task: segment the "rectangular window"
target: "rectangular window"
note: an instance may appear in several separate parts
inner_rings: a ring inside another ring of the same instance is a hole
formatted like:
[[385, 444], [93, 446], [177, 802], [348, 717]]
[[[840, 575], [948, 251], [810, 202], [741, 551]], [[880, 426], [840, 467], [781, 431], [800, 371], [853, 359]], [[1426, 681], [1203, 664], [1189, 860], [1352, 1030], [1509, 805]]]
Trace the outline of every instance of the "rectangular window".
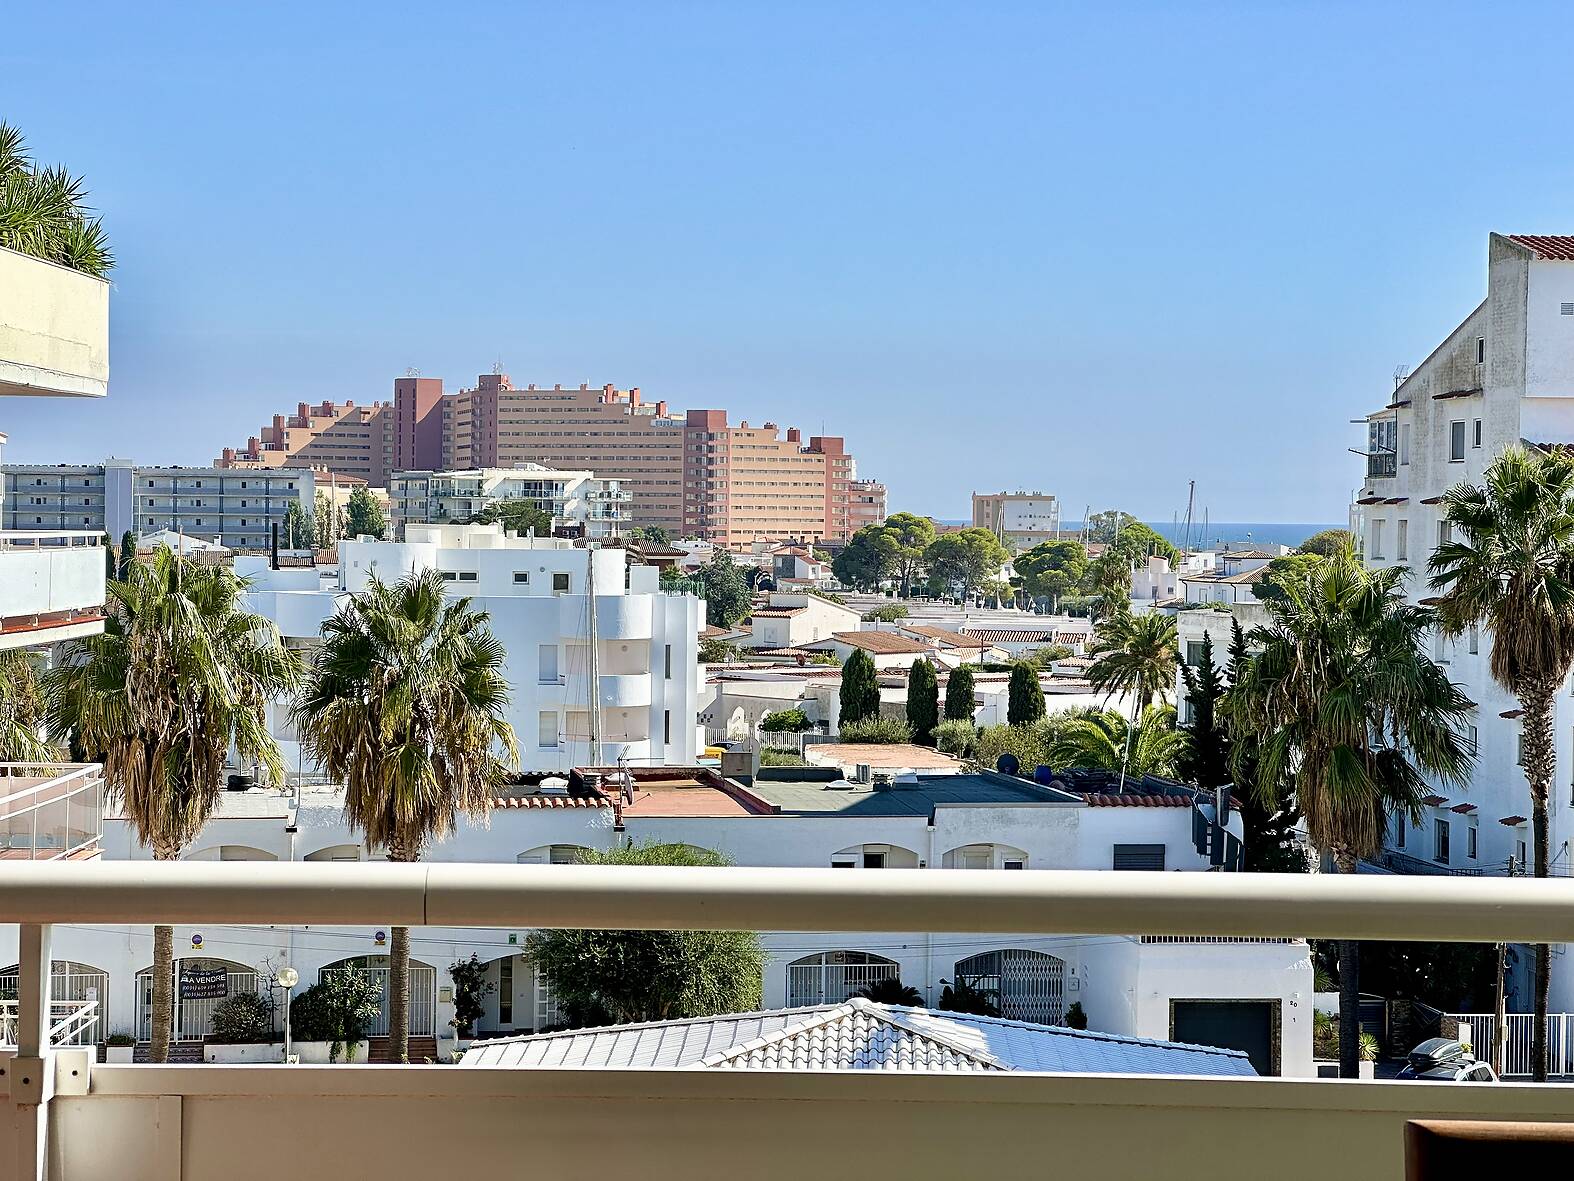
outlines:
[[538, 747], [544, 749], [552, 749], [557, 747], [559, 731], [558, 716], [555, 711], [540, 711], [538, 715]]
[[671, 731], [671, 710], [663, 710], [663, 742], [669, 744], [672, 742]]
[[1475, 624], [1471, 624], [1468, 630], [1468, 651], [1472, 654], [1479, 654], [1479, 627]]
[[441, 571], [440, 575], [441, 581], [450, 582], [456, 581], [457, 577], [456, 572], [450, 571]]
[[1473, 449], [1480, 449], [1482, 446], [1483, 434], [1483, 424], [1481, 419], [1476, 419], [1472, 421], [1472, 441], [1471, 445]]
[[458, 581], [465, 582], [473, 582], [477, 581], [477, 572], [473, 571], [460, 571], [457, 575]]
[[1449, 462], [1462, 462], [1465, 457], [1466, 444], [1465, 420], [1456, 420], [1449, 423], [1450, 439], [1450, 447]]
[[1484, 337], [1478, 337], [1476, 341], [1476, 363], [1481, 364], [1485, 362], [1486, 344]]
[[1516, 859], [1521, 866], [1526, 865], [1526, 842], [1521, 839], [1516, 841], [1515, 846], [1516, 850], [1515, 855]]
[[1402, 423], [1399, 429], [1399, 464], [1410, 464], [1410, 447], [1411, 423]]
[[553, 593], [567, 593], [570, 589], [570, 575], [567, 573], [554, 573], [552, 577], [553, 579]]
[[1113, 845], [1113, 869], [1122, 870], [1162, 871], [1165, 867], [1165, 844], [1120, 844]]
[[499, 961], [498, 1008], [499, 1024], [507, 1028], [513, 1024], [513, 992], [514, 988], [513, 975], [514, 958], [510, 956]]
[[1397, 560], [1404, 561], [1408, 559], [1408, 520], [1402, 519], [1397, 522], [1396, 551]]
[[517, 585], [524, 585], [529, 583], [529, 575], [528, 571], [513, 571], [513, 582]]
[[559, 682], [559, 647], [555, 644], [540, 644], [538, 648], [538, 681], [542, 684], [554, 684]]
[[1438, 545], [1446, 544], [1452, 540], [1451, 524], [1446, 519], [1438, 522]]
[[667, 643], [664, 647], [664, 677], [667, 681], [672, 679], [672, 645]]
[[1186, 649], [1186, 663], [1192, 667], [1201, 667], [1204, 653], [1204, 643], [1200, 641], [1188, 641]]
[[1384, 560], [1383, 543], [1384, 521], [1380, 519], [1374, 519], [1371, 523], [1372, 542], [1371, 547], [1371, 557], [1375, 560]]
[[878, 869], [886, 867], [886, 854], [883, 852], [864, 852], [862, 855], [862, 867]]
[[1407, 825], [1405, 815], [1401, 812], [1395, 812], [1395, 823], [1396, 847], [1402, 850], [1406, 847]]
[[1023, 859], [1013, 858], [1008, 858], [1003, 860], [1003, 868], [1006, 870], [1022, 870], [1025, 868]]
[[1564, 316], [1574, 316], [1574, 302], [1560, 302], [1560, 314]]
[[1516, 736], [1517, 747], [1516, 764], [1522, 768], [1525, 764], [1525, 738], [1522, 729]]
[[1445, 865], [1450, 863], [1450, 826], [1447, 820], [1439, 818], [1434, 821], [1434, 861]]
[[1477, 859], [1477, 848], [1478, 830], [1476, 826], [1472, 825], [1467, 830], [1467, 859]]
[[1478, 728], [1474, 725], [1468, 725], [1466, 738], [1470, 752], [1475, 755], [1479, 755], [1479, 747]]

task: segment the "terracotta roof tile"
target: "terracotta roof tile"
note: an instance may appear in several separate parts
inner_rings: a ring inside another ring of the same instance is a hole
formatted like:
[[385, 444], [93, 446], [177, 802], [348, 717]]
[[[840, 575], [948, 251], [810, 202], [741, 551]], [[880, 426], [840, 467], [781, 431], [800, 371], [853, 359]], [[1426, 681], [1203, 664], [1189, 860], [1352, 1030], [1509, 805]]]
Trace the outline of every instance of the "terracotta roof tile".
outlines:
[[493, 799], [494, 807], [508, 809], [518, 808], [533, 809], [601, 808], [611, 808], [611, 802], [605, 798], [598, 796], [580, 796], [545, 794], [531, 794], [520, 796], [500, 796]]
[[970, 635], [948, 629], [927, 625], [912, 624], [906, 625], [898, 624], [899, 631], [918, 635], [957, 647], [982, 648], [987, 646], [987, 642], [975, 635]]
[[867, 631], [838, 631], [833, 633], [833, 640], [876, 654], [922, 654], [931, 650], [929, 645], [912, 638], [887, 632]]
[[1442, 400], [1462, 398], [1482, 394], [1483, 390], [1479, 387], [1453, 390], [1432, 395], [1433, 400]]
[[1191, 806], [1192, 801], [1183, 796], [1127, 792], [1115, 794], [1089, 793], [1083, 797], [1089, 807], [1136, 807], [1159, 808], [1185, 808]]
[[1499, 823], [1511, 827], [1522, 825], [1526, 823], [1528, 818], [1520, 815], [1510, 815], [1499, 818]]
[[1477, 806], [1472, 803], [1462, 803], [1454, 806], [1449, 810], [1457, 814], [1467, 815], [1476, 811]]
[[1543, 259], [1559, 261], [1574, 261], [1574, 236], [1566, 235], [1523, 235], [1513, 234], [1503, 236], [1517, 244], [1530, 250]]
[[1422, 803], [1428, 806], [1436, 807], [1447, 803], [1447, 798], [1434, 794], [1430, 794], [1422, 799]]

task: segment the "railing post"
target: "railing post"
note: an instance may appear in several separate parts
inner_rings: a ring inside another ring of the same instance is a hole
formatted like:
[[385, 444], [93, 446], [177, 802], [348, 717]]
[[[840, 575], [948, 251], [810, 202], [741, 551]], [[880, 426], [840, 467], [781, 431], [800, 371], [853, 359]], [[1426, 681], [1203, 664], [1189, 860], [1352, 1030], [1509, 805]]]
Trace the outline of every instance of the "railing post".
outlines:
[[25, 924], [20, 925], [17, 1040], [18, 1052], [11, 1061], [9, 1087], [15, 1125], [16, 1160], [12, 1176], [44, 1181], [47, 1164], [47, 1104], [53, 1091], [52, 1056], [49, 1044], [52, 927], [46, 924]]

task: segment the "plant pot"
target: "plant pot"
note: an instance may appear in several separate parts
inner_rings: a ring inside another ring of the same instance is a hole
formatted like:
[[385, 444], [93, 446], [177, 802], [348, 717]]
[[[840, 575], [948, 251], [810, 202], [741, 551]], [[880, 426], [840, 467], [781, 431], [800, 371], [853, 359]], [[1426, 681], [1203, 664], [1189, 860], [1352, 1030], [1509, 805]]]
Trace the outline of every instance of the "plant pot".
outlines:
[[206, 1043], [203, 1049], [205, 1062], [230, 1064], [263, 1063], [275, 1064], [283, 1061], [283, 1040], [277, 1042], [263, 1043]]
[[[324, 1041], [291, 1041], [290, 1054], [297, 1055], [300, 1064], [327, 1064], [334, 1060], [331, 1057], [332, 1042]], [[341, 1044], [337, 1063], [366, 1063], [370, 1043], [366, 1039], [350, 1044]]]
[[1358, 1077], [1363, 1080], [1371, 1080], [1375, 1079], [1375, 1061], [1361, 1060], [1358, 1064]]
[[126, 1046], [113, 1045], [105, 1047], [105, 1064], [130, 1064], [134, 1062], [135, 1046]]

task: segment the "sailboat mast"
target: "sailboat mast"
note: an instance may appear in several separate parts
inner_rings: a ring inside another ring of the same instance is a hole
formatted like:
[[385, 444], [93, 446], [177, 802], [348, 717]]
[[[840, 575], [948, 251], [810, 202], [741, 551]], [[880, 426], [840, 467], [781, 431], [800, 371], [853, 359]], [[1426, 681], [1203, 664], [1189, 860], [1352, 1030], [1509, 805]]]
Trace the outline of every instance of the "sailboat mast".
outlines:
[[602, 759], [602, 743], [601, 708], [599, 690], [599, 661], [597, 635], [597, 615], [594, 579], [594, 543], [586, 541], [587, 565], [585, 586], [588, 605], [588, 666], [590, 733], [590, 766], [600, 767]]

